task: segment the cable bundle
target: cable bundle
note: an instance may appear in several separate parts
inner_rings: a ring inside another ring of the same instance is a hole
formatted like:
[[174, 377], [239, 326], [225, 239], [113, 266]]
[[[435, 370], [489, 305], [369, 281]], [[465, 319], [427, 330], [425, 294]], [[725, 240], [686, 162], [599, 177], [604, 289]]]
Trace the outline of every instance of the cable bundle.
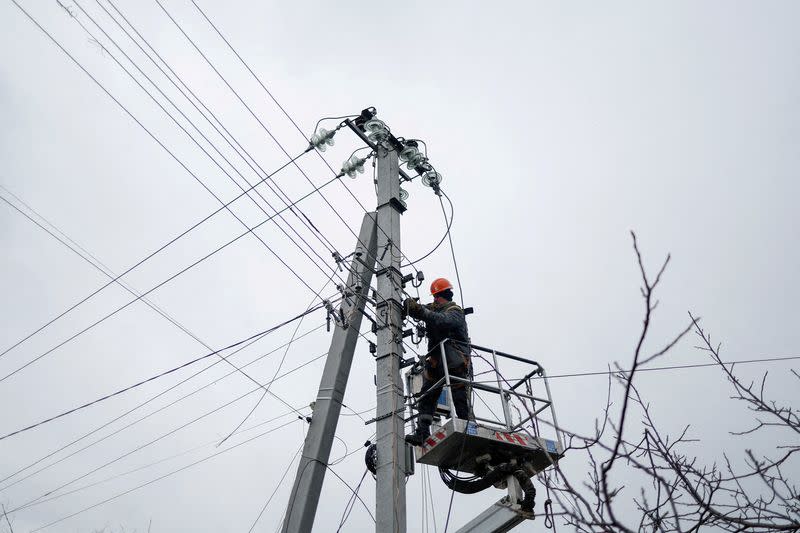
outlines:
[[446, 486], [452, 490], [465, 494], [474, 494], [490, 487], [509, 475], [513, 475], [521, 485], [524, 495], [520, 505], [524, 511], [532, 512], [535, 502], [536, 491], [530, 478], [524, 470], [510, 463], [503, 463], [494, 467], [488, 467], [486, 474], [460, 477], [447, 468], [439, 467], [440, 475]]

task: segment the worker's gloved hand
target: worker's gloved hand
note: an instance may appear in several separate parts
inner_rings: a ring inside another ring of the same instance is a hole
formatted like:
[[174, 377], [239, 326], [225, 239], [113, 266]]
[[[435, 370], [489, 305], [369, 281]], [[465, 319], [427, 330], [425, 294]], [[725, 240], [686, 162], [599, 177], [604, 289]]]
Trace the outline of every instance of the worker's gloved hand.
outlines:
[[419, 319], [421, 316], [423, 311], [423, 307], [419, 303], [419, 302], [412, 298], [408, 298], [403, 302], [403, 306], [405, 314], [413, 318]]

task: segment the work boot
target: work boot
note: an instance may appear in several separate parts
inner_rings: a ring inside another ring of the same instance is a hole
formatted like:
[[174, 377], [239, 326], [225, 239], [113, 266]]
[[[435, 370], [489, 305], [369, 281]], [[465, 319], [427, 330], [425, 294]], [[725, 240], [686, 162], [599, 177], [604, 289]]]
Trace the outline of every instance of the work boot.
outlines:
[[409, 434], [405, 436], [405, 441], [415, 446], [421, 446], [430, 435], [430, 431], [429, 426], [418, 426], [414, 433]]

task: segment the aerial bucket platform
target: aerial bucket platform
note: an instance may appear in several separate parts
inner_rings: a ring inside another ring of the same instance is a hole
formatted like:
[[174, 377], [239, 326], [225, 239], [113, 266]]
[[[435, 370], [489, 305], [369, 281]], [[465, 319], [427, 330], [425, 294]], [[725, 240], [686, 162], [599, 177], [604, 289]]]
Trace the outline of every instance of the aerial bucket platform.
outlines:
[[[445, 375], [431, 390], [442, 386], [430, 435], [421, 446], [413, 447], [416, 463], [438, 467], [444, 482], [454, 490], [466, 493], [474, 493], [492, 486], [508, 489], [509, 494], [459, 531], [507, 531], [527, 519], [533, 518], [533, 497], [535, 493], [530, 478], [558, 462], [564, 455], [564, 446], [544, 368], [536, 361], [476, 345], [459, 343], [460, 348], [468, 347], [473, 371], [485, 362], [489, 369], [475, 374], [472, 380], [450, 375], [445, 354], [445, 341], [439, 347]], [[455, 412], [450, 388], [461, 383], [468, 387], [472, 414], [471, 420], [462, 420], [452, 416]], [[412, 411], [421, 396], [423, 379], [420, 365], [415, 365], [406, 375], [406, 385], [411, 397], [417, 399], [412, 405]], [[451, 471], [471, 474], [467, 477], [460, 477]], [[522, 376], [514, 379], [507, 378], [505, 373]]]
[[492, 460], [502, 463], [515, 461], [526, 469], [527, 473], [532, 476], [545, 469], [562, 457], [563, 449], [556, 441], [531, 436], [525, 432], [514, 432], [482, 426], [474, 422], [453, 418], [440, 427], [434, 427], [431, 435], [422, 447], [417, 447], [415, 458], [418, 463], [474, 474], [479, 473], [482, 468], [479, 459], [488, 454]]

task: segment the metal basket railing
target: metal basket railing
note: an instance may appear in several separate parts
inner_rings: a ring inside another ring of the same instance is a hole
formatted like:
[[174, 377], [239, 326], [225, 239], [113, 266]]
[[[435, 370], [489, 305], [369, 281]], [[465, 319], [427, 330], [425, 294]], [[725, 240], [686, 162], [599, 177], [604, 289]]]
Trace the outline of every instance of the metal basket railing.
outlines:
[[[544, 367], [536, 361], [474, 344], [447, 339], [434, 348], [439, 351], [445, 375], [431, 386], [426, 395], [443, 386], [450, 415], [454, 417], [455, 409], [451, 390], [453, 385], [461, 383], [472, 389], [475, 394], [484, 393], [498, 395], [502, 406], [503, 420], [473, 415], [474, 420], [493, 425], [506, 432], [510, 433], [521, 430], [528, 431], [525, 425], [530, 422], [531, 431], [535, 437], [543, 437], [540, 433], [540, 421], [545, 425], [552, 426], [559, 448], [563, 449], [562, 432], [558, 424], [549, 384]], [[446, 355], [446, 343], [456, 343], [461, 350], [468, 349], [470, 353], [470, 359], [474, 356], [486, 360], [482, 355], [491, 356], [490, 365], [495, 376], [495, 385], [451, 375]], [[507, 381], [501, 370], [500, 363], [504, 360], [514, 361], [530, 367], [523, 377], [512, 382]], [[520, 412], [520, 420], [514, 421], [510, 407], [521, 405], [526, 413]], [[538, 381], [543, 384], [543, 395], [534, 395]], [[543, 414], [549, 414], [549, 420], [543, 419]], [[423, 395], [419, 397], [412, 407], [419, 402]]]

